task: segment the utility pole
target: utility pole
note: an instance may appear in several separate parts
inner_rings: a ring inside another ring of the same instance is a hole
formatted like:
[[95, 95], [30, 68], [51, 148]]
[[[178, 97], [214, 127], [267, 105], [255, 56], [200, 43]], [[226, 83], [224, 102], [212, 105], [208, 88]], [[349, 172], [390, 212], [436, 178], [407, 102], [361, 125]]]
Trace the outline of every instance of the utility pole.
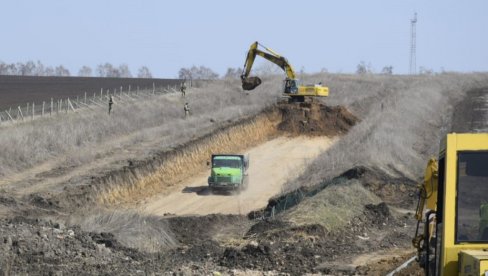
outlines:
[[411, 19], [411, 32], [410, 51], [410, 63], [409, 72], [412, 76], [416, 74], [416, 28], [417, 18], [417, 14], [415, 11], [413, 19]]

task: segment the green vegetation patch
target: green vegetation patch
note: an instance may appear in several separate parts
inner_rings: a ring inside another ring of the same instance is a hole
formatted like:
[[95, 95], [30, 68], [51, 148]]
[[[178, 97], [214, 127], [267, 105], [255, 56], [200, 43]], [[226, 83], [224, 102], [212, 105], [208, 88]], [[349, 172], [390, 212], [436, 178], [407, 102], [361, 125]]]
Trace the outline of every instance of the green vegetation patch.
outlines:
[[363, 214], [365, 204], [377, 204], [382, 201], [375, 195], [363, 187], [358, 180], [350, 180], [336, 185], [332, 185], [327, 187], [313, 197], [305, 199], [302, 203], [291, 209], [283, 215], [283, 219], [297, 226], [315, 224], [320, 224], [330, 231], [345, 226], [352, 218]]

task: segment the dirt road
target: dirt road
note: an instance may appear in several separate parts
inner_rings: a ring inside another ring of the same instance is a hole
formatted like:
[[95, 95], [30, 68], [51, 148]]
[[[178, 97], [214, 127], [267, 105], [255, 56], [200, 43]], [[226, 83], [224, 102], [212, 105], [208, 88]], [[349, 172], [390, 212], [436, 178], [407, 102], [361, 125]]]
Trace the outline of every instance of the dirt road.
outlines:
[[302, 173], [307, 163], [331, 146], [335, 140], [325, 137], [299, 137], [280, 137], [267, 142], [248, 151], [250, 157], [249, 178], [249, 185], [247, 189], [239, 194], [211, 194], [207, 188], [207, 179], [209, 171], [204, 171], [180, 185], [168, 194], [156, 196], [148, 200], [140, 206], [140, 210], [147, 214], [162, 215], [167, 213], [181, 215], [197, 214], [202, 215], [214, 213], [231, 214], [246, 214], [253, 210], [265, 207], [271, 197], [281, 192], [282, 186], [288, 179], [295, 177]]

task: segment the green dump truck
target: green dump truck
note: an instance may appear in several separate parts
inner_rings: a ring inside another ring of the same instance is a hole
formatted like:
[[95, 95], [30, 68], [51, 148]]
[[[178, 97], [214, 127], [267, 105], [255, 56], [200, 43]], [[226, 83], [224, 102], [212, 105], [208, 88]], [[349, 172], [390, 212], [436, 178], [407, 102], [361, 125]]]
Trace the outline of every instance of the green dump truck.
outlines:
[[209, 165], [211, 165], [211, 174], [208, 179], [209, 188], [213, 191], [219, 190], [224, 191], [240, 191], [245, 189], [248, 184], [248, 179], [247, 170], [249, 165], [249, 161], [248, 157], [244, 155], [228, 154], [213, 154]]

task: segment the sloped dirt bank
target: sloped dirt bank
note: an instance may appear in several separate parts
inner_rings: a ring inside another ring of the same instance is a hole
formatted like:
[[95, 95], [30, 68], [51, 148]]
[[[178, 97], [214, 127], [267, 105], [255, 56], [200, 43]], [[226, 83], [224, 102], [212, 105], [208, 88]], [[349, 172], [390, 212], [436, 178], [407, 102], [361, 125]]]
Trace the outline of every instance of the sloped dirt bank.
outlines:
[[282, 115], [282, 120], [278, 125], [278, 129], [287, 133], [297, 135], [315, 135], [334, 136], [344, 134], [357, 123], [358, 118], [351, 113], [345, 108], [341, 106], [328, 106], [317, 103], [302, 103], [294, 105], [282, 104], [277, 107], [280, 111]]
[[[153, 252], [128, 247], [120, 234], [108, 226], [85, 230], [75, 224], [68, 225], [38, 219], [0, 220], [0, 238], [5, 244], [0, 251], [2, 272], [15, 274], [38, 271], [49, 273], [82, 274], [131, 274], [159, 272], [164, 271], [190, 274], [209, 274], [213, 272], [236, 273], [252, 270], [270, 270], [302, 275], [303, 271], [317, 271], [314, 266], [327, 259], [315, 256], [320, 254], [334, 258], [327, 248], [330, 244], [346, 239], [342, 234], [330, 232], [320, 225], [304, 226], [289, 226], [287, 222], [278, 220], [271, 221], [249, 220], [246, 216], [213, 214], [206, 216], [179, 217], [175, 216], [157, 217], [165, 222], [167, 234], [174, 238], [175, 244]], [[164, 190], [167, 185], [175, 185], [179, 178], [173, 178], [175, 183], [160, 181], [153, 175], [154, 183], [163, 183], [161, 187], [136, 184], [140, 181], [158, 172], [168, 176], [181, 174], [177, 167], [183, 164], [191, 164], [183, 174], [192, 174], [192, 170], [200, 170], [209, 153], [205, 151], [209, 144], [228, 145], [228, 151], [253, 146], [280, 135], [295, 136], [300, 133], [311, 136], [324, 135], [338, 135], [348, 131], [346, 125], [353, 125], [356, 120], [342, 119], [341, 108], [335, 109], [333, 118], [339, 118], [341, 123], [330, 125], [334, 130], [315, 128], [294, 128], [302, 124], [322, 120], [321, 114], [329, 114], [324, 106], [317, 104], [316, 113], [308, 113], [301, 117], [289, 116], [296, 111], [296, 106], [285, 107], [276, 106], [255, 117], [225, 127], [218, 133], [208, 134], [178, 148], [157, 153], [147, 160], [130, 160], [124, 168], [106, 175], [95, 175], [86, 183], [70, 186], [63, 191], [51, 194], [30, 195], [28, 202], [39, 211], [29, 214], [57, 216], [61, 214], [76, 213], [77, 209], [88, 205], [83, 214], [89, 216], [90, 208], [101, 204], [111, 206], [146, 196], [141, 190], [147, 189], [151, 193]], [[24, 203], [15, 201], [6, 195], [0, 204], [16, 208]], [[140, 227], [148, 227], [152, 218], [143, 217], [138, 220]], [[363, 212], [382, 211], [381, 207], [371, 207]], [[101, 218], [112, 217], [110, 211]], [[124, 229], [129, 224], [116, 224]], [[312, 268], [304, 270], [304, 266], [310, 264]], [[275, 226], [272, 232], [267, 223]], [[236, 144], [232, 144], [235, 139], [240, 139]], [[354, 222], [360, 226], [364, 222]], [[356, 238], [350, 233], [350, 239]], [[94, 225], [101, 220], [94, 220]], [[235, 260], [241, 264], [234, 265]], [[310, 246], [314, 249], [303, 249]]]
[[[279, 196], [271, 198], [265, 208], [251, 212], [247, 215], [250, 219], [263, 218], [278, 214], [295, 206], [307, 198], [312, 197], [326, 188], [335, 185], [340, 185], [352, 179], [357, 179], [361, 181], [363, 186], [387, 203], [393, 203], [400, 207], [411, 207], [416, 199], [415, 194], [416, 191], [415, 182], [410, 179], [401, 177], [399, 178], [389, 176], [374, 169], [359, 166], [351, 169], [345, 172], [329, 181], [325, 181], [315, 186], [303, 186], [295, 190]], [[405, 198], [403, 193], [407, 193], [409, 197]]]
[[[321, 135], [330, 137], [343, 134], [359, 120], [344, 108], [339, 106], [335, 107], [330, 107], [317, 103], [296, 105], [280, 104], [267, 109], [257, 116], [240, 121], [224, 128], [217, 132], [208, 134], [192, 141], [177, 148], [159, 153], [151, 159], [135, 162], [131, 162], [121, 170], [92, 180], [90, 187], [95, 188], [97, 203], [112, 204], [134, 202], [154, 194], [162, 192], [169, 187], [173, 186], [192, 175], [205, 169], [205, 164], [211, 154], [217, 152], [239, 152], [262, 143], [278, 136], [285, 135], [307, 135], [314, 136]], [[70, 197], [74, 200], [81, 198], [78, 192]], [[83, 193], [81, 186], [79, 192]]]

